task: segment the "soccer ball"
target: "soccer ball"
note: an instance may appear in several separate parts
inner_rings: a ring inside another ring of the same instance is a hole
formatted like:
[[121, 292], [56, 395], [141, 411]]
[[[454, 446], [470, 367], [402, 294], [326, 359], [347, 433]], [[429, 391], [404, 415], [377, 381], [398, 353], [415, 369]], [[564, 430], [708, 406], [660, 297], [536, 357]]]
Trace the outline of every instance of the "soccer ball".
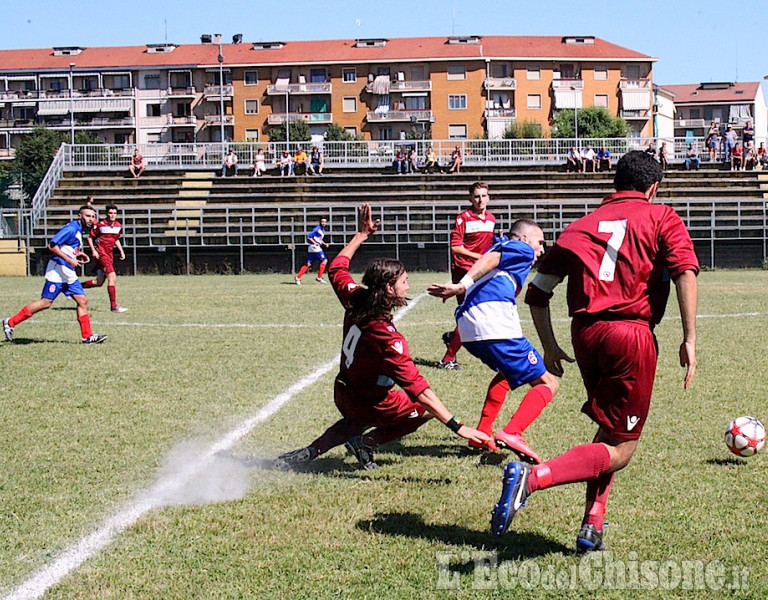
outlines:
[[755, 454], [762, 449], [766, 439], [766, 430], [760, 421], [753, 417], [749, 416], [743, 416], [735, 419], [729, 424], [725, 431], [725, 443], [729, 450], [738, 456], [744, 457], [751, 456]]

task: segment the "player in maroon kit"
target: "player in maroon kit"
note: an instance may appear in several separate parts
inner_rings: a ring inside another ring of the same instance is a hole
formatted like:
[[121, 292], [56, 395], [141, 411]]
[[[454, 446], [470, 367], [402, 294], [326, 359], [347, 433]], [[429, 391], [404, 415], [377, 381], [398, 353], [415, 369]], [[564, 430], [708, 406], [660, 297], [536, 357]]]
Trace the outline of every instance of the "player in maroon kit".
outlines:
[[112, 312], [121, 313], [126, 311], [127, 309], [118, 305], [116, 299], [116, 274], [113, 263], [113, 249], [117, 248], [120, 260], [124, 260], [125, 256], [120, 240], [123, 225], [117, 219], [118, 208], [114, 205], [106, 206], [107, 217], [99, 221], [91, 231], [90, 235], [87, 239], [90, 248], [97, 265], [97, 278], [83, 282], [83, 288], [101, 287], [106, 280], [108, 284], [107, 288]]
[[501, 536], [530, 493], [553, 486], [586, 480], [586, 509], [576, 544], [580, 551], [603, 550], [603, 524], [605, 509], [615, 472], [627, 466], [634, 452], [648, 414], [657, 359], [657, 347], [653, 327], [661, 320], [669, 291], [669, 277], [674, 281], [682, 321], [683, 341], [678, 352], [681, 366], [686, 367], [683, 389], [690, 387], [696, 370], [696, 325], [698, 261], [689, 234], [680, 218], [671, 207], [652, 203], [664, 172], [653, 157], [641, 151], [628, 152], [617, 164], [614, 184], [617, 192], [606, 197], [597, 209], [568, 226], [538, 267], [538, 273], [525, 295], [544, 349], [544, 361], [548, 371], [561, 376], [566, 355], [557, 343], [550, 320], [549, 305], [555, 286], [568, 276], [567, 301], [572, 321], [572, 344], [588, 396], [582, 409], [599, 427], [593, 442], [572, 448], [562, 455], [532, 468], [515, 461], [505, 467], [502, 496], [492, 512], [492, 534]]
[[[343, 443], [365, 469], [377, 469], [373, 454], [376, 447], [411, 433], [434, 416], [461, 437], [481, 445], [493, 445], [489, 436], [466, 426], [456, 420], [433, 391], [412, 360], [405, 338], [397, 331], [392, 320], [393, 309], [406, 304], [409, 287], [407, 273], [402, 263], [393, 259], [377, 259], [367, 267], [362, 280], [363, 286], [356, 283], [349, 272], [349, 264], [356, 251], [378, 228], [380, 220], [372, 221], [370, 205], [364, 203], [359, 210], [359, 231], [333, 260], [329, 269], [329, 277], [334, 290], [345, 309], [340, 367], [334, 386], [334, 401], [343, 417], [308, 446], [283, 454], [275, 460], [277, 468], [293, 468], [305, 465], [318, 456]], [[402, 390], [392, 389], [396, 383]]]
[[[454, 284], [459, 283], [476, 261], [481, 256], [493, 245], [496, 225], [495, 217], [487, 208], [489, 196], [487, 183], [477, 182], [470, 186], [469, 193], [471, 207], [457, 215], [450, 236], [451, 266], [451, 279]], [[461, 340], [456, 329], [454, 331], [443, 333], [443, 341], [447, 347], [445, 355], [439, 364], [439, 368], [451, 370], [457, 370], [461, 368], [456, 361], [456, 355], [461, 346]], [[464, 299], [464, 294], [460, 294], [456, 297], [460, 305]]]

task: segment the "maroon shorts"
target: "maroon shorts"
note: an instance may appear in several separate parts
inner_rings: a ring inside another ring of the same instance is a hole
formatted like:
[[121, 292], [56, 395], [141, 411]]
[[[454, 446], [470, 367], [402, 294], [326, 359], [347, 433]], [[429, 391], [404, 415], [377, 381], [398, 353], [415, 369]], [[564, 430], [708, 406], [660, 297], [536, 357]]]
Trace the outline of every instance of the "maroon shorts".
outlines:
[[336, 381], [334, 392], [334, 401], [341, 414], [347, 419], [357, 424], [373, 427], [386, 427], [422, 418], [427, 414], [426, 408], [422, 405], [411, 400], [404, 391], [397, 389], [390, 390], [386, 398], [378, 403], [372, 404], [361, 401], [360, 395], [352, 391], [342, 383]]
[[598, 424], [604, 432], [619, 440], [639, 439], [648, 414], [654, 381], [658, 354], [656, 340], [647, 323], [634, 321], [586, 321], [575, 318], [572, 324], [572, 338], [575, 357], [580, 368], [588, 399], [582, 407], [582, 411]]
[[115, 272], [113, 264], [114, 257], [111, 251], [109, 252], [99, 252], [99, 258], [95, 261], [97, 270], [103, 271], [106, 275]]
[[[451, 270], [451, 277], [452, 283], [456, 284], [460, 282], [463, 277], [468, 273], [468, 269], [465, 269], [461, 267], [453, 267]], [[465, 294], [460, 294], [456, 296], [458, 304], [462, 304], [465, 298]]]

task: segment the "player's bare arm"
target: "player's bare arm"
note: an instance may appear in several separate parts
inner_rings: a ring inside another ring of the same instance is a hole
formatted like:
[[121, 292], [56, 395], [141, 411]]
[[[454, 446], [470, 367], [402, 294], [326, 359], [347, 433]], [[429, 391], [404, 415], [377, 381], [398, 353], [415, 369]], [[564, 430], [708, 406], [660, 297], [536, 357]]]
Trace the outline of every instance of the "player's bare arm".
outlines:
[[97, 260], [99, 259], [99, 254], [96, 248], [92, 238], [93, 237], [89, 236], [87, 238], [87, 242], [91, 251], [92, 256]]
[[[120, 260], [124, 260], [125, 258], [125, 254], [121, 244], [119, 240], [115, 240], [115, 245], [119, 252], [119, 256]], [[96, 256], [94, 256], [94, 258], [99, 258]]]
[[375, 233], [380, 225], [380, 219], [372, 220], [371, 209], [370, 204], [364, 203], [358, 208], [358, 233], [356, 233], [344, 248], [340, 251], [338, 256], [343, 256], [351, 259], [354, 255], [356, 251], [369, 236]]
[[73, 269], [75, 269], [88, 261], [84, 259], [87, 258], [84, 254], [79, 255], [80, 261], [78, 258], [74, 258], [67, 255], [57, 245], [49, 244], [49, 249], [52, 253], [66, 261]]
[[[434, 392], [431, 388], [427, 388], [417, 397], [417, 401], [421, 404], [436, 418], [442, 423], [447, 425], [454, 417]], [[463, 438], [485, 446], [491, 449], [495, 449], [495, 445], [488, 435], [477, 430], [462, 424], [456, 431], [457, 435]]]
[[459, 245], [460, 246], [451, 246], [450, 251], [453, 256], [461, 256], [469, 258], [476, 260], [478, 259], [483, 255], [478, 253], [471, 251], [467, 249], [463, 246]]
[[689, 270], [677, 277], [674, 282], [680, 311], [683, 331], [683, 341], [679, 349], [680, 365], [686, 368], [686, 373], [684, 379], [684, 389], [688, 389], [694, 379], [697, 364], [696, 355], [696, 317], [698, 298], [698, 291], [696, 274]]
[[472, 284], [497, 267], [500, 261], [501, 256], [501, 252], [490, 252], [481, 256], [459, 283], [437, 284], [430, 285], [427, 289], [428, 293], [433, 296], [442, 298], [444, 301], [451, 297], [465, 293]]
[[559, 346], [552, 326], [549, 306], [538, 306], [530, 305], [531, 315], [544, 351], [544, 364], [548, 371], [561, 378], [564, 373], [563, 361], [574, 363], [575, 359], [571, 357]]

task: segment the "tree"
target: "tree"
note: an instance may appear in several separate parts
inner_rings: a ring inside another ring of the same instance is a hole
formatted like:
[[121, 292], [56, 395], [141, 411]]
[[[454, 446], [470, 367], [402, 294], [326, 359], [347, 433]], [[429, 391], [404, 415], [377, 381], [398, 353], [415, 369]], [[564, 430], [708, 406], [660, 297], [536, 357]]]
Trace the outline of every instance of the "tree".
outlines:
[[541, 124], [534, 121], [522, 120], [524, 121], [515, 121], [505, 132], [503, 136], [506, 139], [539, 139], [543, 137]]
[[[622, 118], [613, 116], [607, 109], [602, 107], [591, 106], [583, 109], [578, 109], [577, 113], [578, 137], [583, 138], [615, 138], [628, 137], [630, 130], [630, 125]], [[565, 109], [558, 112], [553, 121], [552, 136], [558, 138], [572, 138], [576, 137], [574, 129], [574, 109]]]
[[28, 198], [33, 198], [65, 136], [64, 134], [41, 126], [35, 128], [33, 132], [23, 138], [16, 148], [14, 161], [15, 167], [22, 175], [22, 189]]
[[332, 122], [328, 127], [324, 136], [325, 141], [353, 141], [356, 139], [354, 135], [350, 133], [337, 124]]
[[[303, 120], [295, 120], [290, 122], [290, 127], [289, 131], [290, 135], [290, 142], [303, 142], [311, 140], [311, 132], [309, 124]], [[269, 133], [271, 142], [282, 142], [286, 141], [286, 135], [285, 124], [282, 124], [278, 127], [271, 128]]]

